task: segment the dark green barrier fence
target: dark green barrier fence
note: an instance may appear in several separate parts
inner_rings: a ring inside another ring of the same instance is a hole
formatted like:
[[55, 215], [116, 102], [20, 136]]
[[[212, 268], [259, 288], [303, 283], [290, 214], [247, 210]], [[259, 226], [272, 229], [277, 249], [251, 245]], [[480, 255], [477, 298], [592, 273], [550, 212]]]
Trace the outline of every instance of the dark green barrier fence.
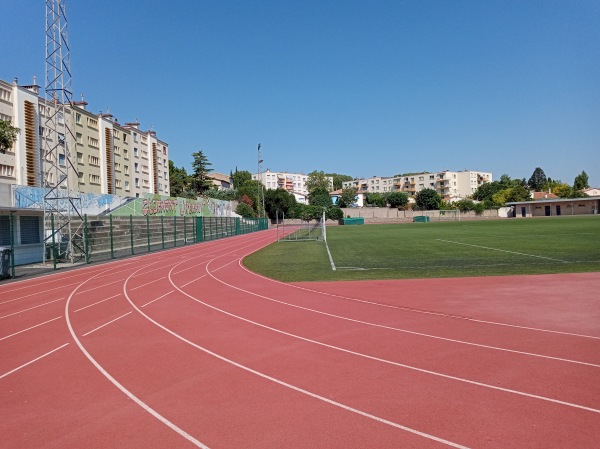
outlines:
[[78, 234], [73, 236], [73, 241], [77, 240], [77, 244], [70, 245], [64, 231], [54, 229], [54, 225], [45, 233], [48, 237], [44, 245], [40, 245], [40, 263], [15, 266], [12, 225], [14, 217], [10, 216], [10, 248], [6, 248], [10, 253], [9, 277], [18, 277], [39, 271], [49, 271], [68, 266], [97, 262], [146, 253], [255, 232], [268, 229], [268, 219], [248, 219], [233, 217], [217, 217], [111, 216], [86, 216], [81, 220], [71, 220], [71, 229], [78, 229]]

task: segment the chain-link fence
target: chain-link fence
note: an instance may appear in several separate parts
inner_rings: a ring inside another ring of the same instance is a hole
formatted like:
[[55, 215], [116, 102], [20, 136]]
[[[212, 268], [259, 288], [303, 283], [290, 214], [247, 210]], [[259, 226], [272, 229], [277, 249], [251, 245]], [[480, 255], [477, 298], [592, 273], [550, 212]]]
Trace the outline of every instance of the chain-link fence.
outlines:
[[[99, 262], [157, 251], [264, 230], [268, 228], [268, 222], [266, 218], [250, 219], [231, 217], [125, 216], [104, 215], [100, 216], [84, 216], [81, 222], [77, 222], [79, 218], [71, 220], [72, 226], [82, 230], [80, 234], [69, 237], [69, 232], [64, 229], [46, 229], [43, 244], [32, 246], [16, 244], [13, 231], [14, 224], [12, 214], [8, 223], [7, 232], [10, 236], [5, 245], [0, 245], [0, 278], [16, 278], [83, 264]], [[26, 260], [34, 258], [34, 263], [20, 263], [19, 259]], [[21, 257], [25, 251], [30, 251], [28, 258]], [[15, 260], [15, 251], [19, 257]], [[32, 254], [32, 249], [39, 254]]]

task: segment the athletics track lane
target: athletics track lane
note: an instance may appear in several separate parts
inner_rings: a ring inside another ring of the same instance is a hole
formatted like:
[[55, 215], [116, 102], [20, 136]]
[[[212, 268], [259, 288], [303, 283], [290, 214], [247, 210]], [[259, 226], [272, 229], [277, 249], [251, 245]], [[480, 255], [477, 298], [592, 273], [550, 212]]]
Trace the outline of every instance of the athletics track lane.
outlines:
[[[88, 335], [85, 347], [126, 385], [160, 409], [165, 411], [200, 438], [204, 435], [216, 447], [380, 447], [444, 447], [440, 444], [356, 415], [293, 391], [258, 376], [224, 364], [187, 344], [174, 344], [139, 314], [132, 313]], [[314, 345], [268, 331], [208, 309], [182, 294], [169, 293], [171, 289], [150, 266], [144, 272], [127, 282], [127, 291], [134, 303], [167, 295], [147, 307], [148, 313], [180, 333], [216, 348], [243, 362], [303, 385], [358, 404], [369, 410], [414, 421], [418, 428], [434, 428], [442, 437], [455, 435], [462, 441], [474, 442], [473, 447], [523, 447], [524, 436], [510, 426], [511, 403], [474, 389], [472, 393], [450, 385], [448, 394], [417, 376], [406, 387], [397, 384], [411, 380], [397, 369], [381, 369], [354, 356], [323, 348], [314, 349]], [[180, 259], [185, 263], [177, 268], [183, 270], [188, 262], [192, 265], [188, 270], [172, 273], [175, 285], [196, 295], [239, 307], [242, 302], [245, 314], [263, 310], [254, 297], [240, 295], [230, 289], [218, 290], [206, 274], [206, 263], [214, 275], [227, 273], [247, 249], [241, 248], [222, 269], [207, 257], [194, 267], [187, 251], [178, 252], [174, 262], [160, 263], [166, 270]], [[450, 405], [446, 408], [448, 397], [459, 396], [466, 409], [473, 408], [473, 396], [478, 407], [500, 408], [493, 414], [500, 425], [488, 432], [456, 419]], [[121, 307], [111, 300], [81, 311], [73, 323], [77, 333], [90, 332], [103, 316], [107, 320], [133, 311], [118, 297]], [[280, 327], [303, 325], [305, 330], [323, 334], [323, 328], [334, 324], [312, 324], [305, 311], [288, 315], [277, 308], [268, 308], [258, 315], [275, 320]], [[586, 447], [587, 436], [581, 435], [575, 437], [559, 426], [559, 447]], [[114, 284], [109, 284], [102, 296], [93, 291], [72, 298], [77, 307], [114, 295]], [[552, 437], [551, 420], [541, 410], [539, 418], [542, 425], [530, 432], [532, 441], [540, 443], [540, 434]], [[355, 332], [365, 332], [363, 325], [330, 333], [346, 333], [344, 341], [356, 341]], [[578, 432], [585, 433], [589, 415], [579, 416]], [[514, 407], [525, 405], [536, 415], [536, 405], [519, 399]], [[102, 313], [83, 315], [97, 307], [102, 308]], [[560, 410], [559, 414], [570, 422], [568, 413]], [[496, 431], [501, 439], [488, 441]], [[387, 313], [379, 313], [379, 319], [387, 319]], [[560, 436], [571, 439], [568, 446]], [[382, 337], [377, 333], [370, 339]]]

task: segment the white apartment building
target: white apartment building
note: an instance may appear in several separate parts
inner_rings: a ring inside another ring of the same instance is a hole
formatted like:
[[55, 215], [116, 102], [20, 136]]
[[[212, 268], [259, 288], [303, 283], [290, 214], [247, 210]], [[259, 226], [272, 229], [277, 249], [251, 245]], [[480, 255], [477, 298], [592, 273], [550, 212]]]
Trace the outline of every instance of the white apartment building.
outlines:
[[[168, 157], [168, 144], [157, 138], [154, 130], [146, 131], [140, 130], [137, 122], [122, 125], [110, 114], [94, 114], [86, 110], [87, 103], [82, 101], [65, 108], [65, 117], [58, 117], [58, 151], [47, 152], [48, 148], [55, 148], [55, 143], [49, 140], [53, 138], [45, 126], [46, 119], [53, 113], [52, 105], [39, 95], [39, 85], [21, 86], [16, 80], [11, 83], [0, 80], [0, 118], [19, 128], [20, 132], [12, 149], [0, 155], [0, 185], [18, 185], [36, 187], [54, 187], [57, 183], [56, 175], [49, 166], [67, 167], [67, 154], [61, 150], [61, 140], [68, 138], [66, 128], [72, 131], [74, 139], [69, 146], [71, 161], [77, 171], [69, 170], [73, 178], [69, 180], [69, 189], [84, 193], [113, 194], [123, 196], [141, 196], [145, 194], [157, 194], [169, 196]], [[50, 155], [58, 159], [54, 161], [49, 160]], [[66, 130], [61, 133], [61, 126]]]
[[414, 173], [389, 177], [381, 177], [375, 176], [371, 178], [357, 179], [343, 183], [343, 188], [356, 188], [359, 193], [383, 193], [397, 191], [406, 192], [413, 197], [418, 191], [428, 188], [436, 190], [445, 201], [452, 201], [462, 199], [474, 193], [476, 189], [484, 183], [492, 182], [492, 173], [466, 170], [462, 171], [450, 171], [446, 170], [438, 172]]
[[[258, 180], [268, 189], [276, 189], [281, 188], [300, 196], [305, 197], [309, 194], [306, 184], [309, 175], [296, 173], [278, 172], [272, 172], [268, 170], [259, 174], [261, 175], [255, 174], [251, 175], [253, 180]], [[329, 191], [333, 189], [333, 177], [328, 177], [330, 187]]]

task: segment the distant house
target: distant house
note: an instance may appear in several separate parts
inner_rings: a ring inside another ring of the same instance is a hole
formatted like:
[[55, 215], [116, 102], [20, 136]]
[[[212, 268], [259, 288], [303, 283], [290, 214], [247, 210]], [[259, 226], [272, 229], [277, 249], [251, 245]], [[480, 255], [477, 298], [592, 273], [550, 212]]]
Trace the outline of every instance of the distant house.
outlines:
[[228, 190], [232, 188], [232, 181], [229, 175], [214, 172], [210, 173], [209, 177], [212, 181], [213, 186], [218, 190]]
[[591, 197], [600, 196], [600, 188], [587, 188], [589, 189], [584, 189], [583, 192], [584, 193]]

